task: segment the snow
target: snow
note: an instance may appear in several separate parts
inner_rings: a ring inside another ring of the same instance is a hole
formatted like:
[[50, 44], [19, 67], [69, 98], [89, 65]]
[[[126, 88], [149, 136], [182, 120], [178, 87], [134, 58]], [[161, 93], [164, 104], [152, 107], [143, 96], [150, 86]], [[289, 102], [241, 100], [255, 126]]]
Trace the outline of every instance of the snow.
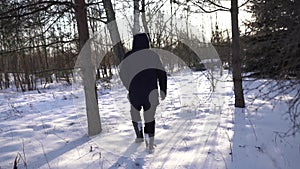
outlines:
[[[260, 94], [258, 90], [246, 90], [256, 85], [263, 84], [265, 81], [244, 81], [247, 107], [243, 109], [234, 108], [233, 86], [230, 74], [217, 75], [218, 82], [214, 89], [211, 85], [211, 80], [207, 78], [208, 72], [192, 72], [188, 70], [184, 70], [175, 73], [168, 77], [168, 96], [158, 107], [156, 115], [156, 131], [155, 142], [157, 146], [153, 154], [147, 154], [144, 143], [134, 143], [135, 137], [129, 113], [130, 106], [127, 97], [126, 89], [122, 85], [117, 75], [113, 77], [110, 84], [99, 85], [98, 96], [99, 108], [103, 130], [98, 136], [87, 137], [85, 106], [82, 86], [78, 85], [51, 84], [45, 89], [40, 89], [40, 93], [34, 91], [21, 93], [10, 89], [0, 90], [0, 169], [13, 168], [14, 159], [18, 158], [18, 168], [102, 168], [106, 169], [125, 168], [132, 169], [132, 168], [223, 169], [297, 169], [300, 165], [300, 136], [288, 137], [280, 137], [278, 133], [286, 131], [290, 125], [285, 112], [287, 106], [285, 102], [276, 102], [277, 106], [274, 107], [275, 101], [256, 100], [253, 104], [252, 100], [255, 95]], [[256, 108], [264, 103], [262, 107]]]

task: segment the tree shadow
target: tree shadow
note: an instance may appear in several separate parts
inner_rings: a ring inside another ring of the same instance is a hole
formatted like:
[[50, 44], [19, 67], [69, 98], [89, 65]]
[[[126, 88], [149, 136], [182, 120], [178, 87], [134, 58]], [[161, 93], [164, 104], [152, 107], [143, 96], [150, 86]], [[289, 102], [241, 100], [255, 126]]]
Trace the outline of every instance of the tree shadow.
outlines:
[[[137, 143], [133, 142], [126, 150], [123, 154], [123, 155], [119, 157], [117, 161], [108, 168], [109, 169], [115, 169], [120, 167], [128, 169], [141, 168], [142, 168], [145, 162], [145, 159], [146, 153], [142, 152], [138, 153], [140, 154], [135, 153], [140, 146], [144, 146], [144, 144], [142, 143]], [[134, 159], [129, 156], [131, 155], [135, 155], [138, 157]]]
[[[82, 145], [90, 141], [90, 138], [86, 135], [83, 136], [77, 139], [67, 143], [63, 146], [44, 154], [45, 155], [38, 154], [30, 159], [34, 159], [36, 161], [31, 161], [29, 165], [28, 164], [28, 168], [39, 168], [49, 163], [56, 158]], [[43, 146], [42, 144], [41, 146]], [[30, 165], [31, 164], [33, 165]]]

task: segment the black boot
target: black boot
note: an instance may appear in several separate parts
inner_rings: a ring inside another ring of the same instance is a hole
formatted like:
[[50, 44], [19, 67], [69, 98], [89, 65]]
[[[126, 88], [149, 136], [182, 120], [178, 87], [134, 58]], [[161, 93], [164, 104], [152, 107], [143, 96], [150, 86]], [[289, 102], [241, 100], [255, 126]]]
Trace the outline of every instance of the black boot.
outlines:
[[148, 153], [153, 153], [154, 151], [154, 145], [155, 147], [154, 143], [155, 127], [155, 121], [153, 121], [151, 122], [145, 123], [145, 126], [144, 131], [145, 135], [146, 149], [150, 152]]
[[136, 136], [135, 142], [143, 142], [144, 141], [142, 127], [142, 122], [136, 122], [132, 121], [133, 125], [136, 135]]

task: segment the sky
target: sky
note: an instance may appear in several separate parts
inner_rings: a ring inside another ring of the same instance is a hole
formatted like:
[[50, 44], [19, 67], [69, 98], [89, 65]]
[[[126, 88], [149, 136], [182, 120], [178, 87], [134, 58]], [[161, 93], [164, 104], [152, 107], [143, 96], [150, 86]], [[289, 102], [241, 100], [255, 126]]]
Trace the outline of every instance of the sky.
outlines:
[[[212, 13], [190, 13], [188, 19], [189, 24], [193, 27], [194, 31], [200, 32], [204, 32], [206, 39], [211, 39], [212, 31], [212, 27], [214, 30], [216, 22], [222, 32], [223, 31], [229, 30], [223, 34], [226, 38], [228, 33], [230, 37], [231, 35], [231, 15], [229, 11], [220, 11]], [[131, 3], [124, 3], [119, 4], [123, 6], [119, 6], [115, 7], [124, 10], [116, 10], [116, 18], [122, 18], [120, 22], [131, 22], [133, 10], [132, 8], [128, 8], [125, 11], [123, 5], [128, 6], [133, 4]], [[183, 22], [179, 25], [186, 25], [187, 17], [186, 11], [182, 7], [177, 10], [177, 5], [173, 3], [173, 12], [172, 17], [179, 22]], [[150, 7], [150, 10], [160, 5], [160, 10], [165, 14], [167, 18], [171, 16], [171, 8], [169, 0], [163, 0], [158, 2]], [[245, 11], [246, 7], [247, 6], [243, 6], [239, 11], [239, 24], [242, 35], [245, 31], [245, 28], [242, 21], [249, 20], [254, 20], [251, 18], [251, 14]], [[230, 1], [221, 1], [222, 6], [229, 8], [231, 7]], [[191, 10], [195, 11], [200, 9], [199, 8], [191, 7]], [[247, 0], [238, 1], [240, 6], [242, 4]], [[121, 29], [125, 27], [119, 26]], [[206, 10], [210, 10], [207, 7]], [[175, 16], [174, 11], [176, 11]], [[122, 29], [121, 32], [122, 37]], [[147, 13], [147, 8], [146, 11]]]
[[[216, 11], [218, 12], [210, 13], [191, 13], [190, 16], [190, 21], [191, 25], [201, 28], [204, 27], [205, 31], [208, 35], [206, 35], [210, 37], [212, 28], [214, 28], [216, 23], [218, 24], [219, 28], [221, 31], [225, 31], [227, 28], [229, 32], [231, 35], [231, 13], [228, 11]], [[239, 16], [238, 14], [239, 20], [239, 25], [242, 35], [245, 31], [245, 27], [243, 23], [244, 21], [249, 20], [253, 20], [252, 16], [251, 18], [251, 13], [245, 12], [246, 6], [244, 6], [239, 9]], [[221, 1], [222, 6], [229, 8], [231, 7], [231, 3], [227, 0], [228, 1]], [[239, 5], [244, 3], [247, 0], [241, 0], [243, 1], [239, 1]], [[210, 9], [205, 9], [208, 10]]]

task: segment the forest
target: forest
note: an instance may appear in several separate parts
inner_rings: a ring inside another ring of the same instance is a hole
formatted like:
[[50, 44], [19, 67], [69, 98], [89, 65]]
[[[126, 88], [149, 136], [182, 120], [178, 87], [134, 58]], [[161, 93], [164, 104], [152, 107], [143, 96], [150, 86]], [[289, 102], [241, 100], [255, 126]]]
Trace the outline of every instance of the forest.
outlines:
[[[213, 63], [231, 76], [232, 88], [235, 108], [245, 108], [255, 105], [257, 100], [264, 100], [255, 107], [257, 112], [269, 102], [273, 108], [280, 105], [279, 101], [286, 100], [287, 107], [283, 111], [289, 122], [287, 129], [278, 135], [283, 138], [297, 136], [300, 130], [300, 0], [149, 0], [0, 0], [0, 91], [4, 93], [11, 90], [19, 93], [34, 92], [42, 93], [48, 86], [59, 84], [70, 86], [76, 84], [77, 76], [78, 60], [85, 56], [87, 60], [83, 73], [84, 78], [94, 80], [83, 83], [86, 100], [91, 101], [86, 106], [88, 135], [93, 136], [102, 132], [102, 128], [99, 113], [99, 99], [103, 88], [112, 88], [115, 75], [126, 53], [131, 50], [131, 41], [134, 35], [141, 32], [146, 32], [149, 36], [151, 48], [166, 51], [178, 57], [182, 61], [172, 60], [167, 61], [165, 66], [172, 73], [184, 67], [197, 72], [207, 72], [207, 78], [212, 86], [212, 94], [215, 89], [214, 82], [218, 82], [212, 72], [212, 68], [205, 60], [219, 59], [219, 63]], [[259, 83], [246, 89], [244, 83], [255, 84]], [[88, 45], [88, 53], [92, 48], [92, 53], [85, 54]], [[15, 107], [11, 106], [13, 111], [19, 113]], [[227, 13], [228, 18], [222, 17], [223, 13]], [[257, 94], [249, 98], [254, 90]], [[229, 27], [223, 24], [228, 23]]]
[[[182, 1], [178, 0], [162, 2], [158, 1], [126, 1], [118, 2], [89, 0], [91, 1], [48, 1], [36, 0], [32, 1], [20, 0], [2, 0], [1, 4], [0, 57], [0, 90], [13, 87], [21, 91], [37, 90], [38, 86], [42, 86], [53, 81], [71, 83], [72, 75], [76, 60], [81, 48], [85, 41], [108, 24], [117, 19], [114, 13], [119, 13], [127, 18], [132, 17], [137, 9], [137, 15], [141, 14], [143, 30], [149, 33], [152, 47], [171, 51], [184, 60], [188, 66], [194, 66], [199, 60], [190, 48], [170, 35], [172, 33], [179, 37], [182, 31], [172, 27], [172, 20], [179, 16], [188, 22], [190, 14], [199, 15], [221, 11], [231, 12], [230, 8], [224, 6], [218, 1], [206, 0], [202, 1], [192, 0]], [[279, 81], [289, 79], [294, 80], [287, 86], [281, 88], [283, 93], [289, 92], [298, 85], [300, 66], [299, 56], [299, 1], [274, 0], [264, 1], [249, 0], [240, 4], [240, 8], [245, 7], [243, 11], [251, 14], [253, 19], [246, 18], [242, 22], [245, 31], [241, 32], [238, 51], [240, 72], [250, 77], [261, 79], [273, 79]], [[211, 37], [207, 39], [217, 50], [223, 64], [231, 69], [233, 65], [232, 55], [236, 50], [230, 34], [232, 28], [219, 28], [218, 21], [210, 18], [211, 30]], [[122, 41], [112, 47], [99, 45], [100, 50], [107, 51], [105, 57], [97, 67], [97, 79], [106, 79], [112, 76], [112, 68], [118, 65], [125, 52], [129, 50]], [[103, 43], [111, 41], [110, 37], [119, 36], [119, 32], [115, 33], [107, 31], [98, 35]], [[299, 100], [299, 92], [291, 106], [297, 113]], [[141, 25], [136, 26], [135, 21], [131, 26], [132, 31], [139, 31]], [[76, 13], [77, 8], [85, 8], [83, 14]], [[164, 29], [165, 22], [171, 25], [171, 30]], [[166, 11], [169, 10], [170, 18], [164, 19]], [[160, 18], [153, 19], [158, 12]], [[204, 25], [200, 33], [205, 34]], [[271, 99], [266, 93], [264, 97]], [[152, 27], [154, 22], [156, 28]]]

